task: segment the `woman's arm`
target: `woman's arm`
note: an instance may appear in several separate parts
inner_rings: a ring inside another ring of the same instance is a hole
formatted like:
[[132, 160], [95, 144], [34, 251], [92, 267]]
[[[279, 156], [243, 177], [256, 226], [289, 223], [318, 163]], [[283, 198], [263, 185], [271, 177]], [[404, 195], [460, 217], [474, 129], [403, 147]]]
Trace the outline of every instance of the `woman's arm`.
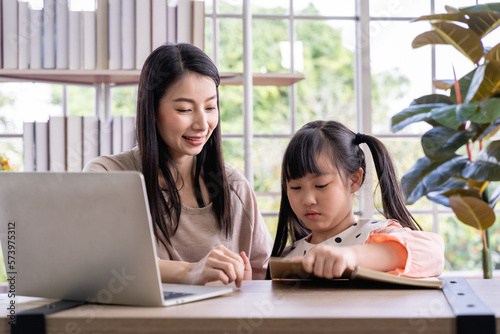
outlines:
[[203, 259], [198, 262], [192, 263], [182, 261], [162, 260], [158, 260], [162, 282], [167, 283], [174, 283], [203, 285], [209, 282], [220, 281], [225, 284], [235, 282], [236, 286], [240, 288], [242, 280], [251, 277], [251, 270], [249, 266], [248, 258], [243, 253], [241, 256], [232, 252], [221, 244], [207, 254]]

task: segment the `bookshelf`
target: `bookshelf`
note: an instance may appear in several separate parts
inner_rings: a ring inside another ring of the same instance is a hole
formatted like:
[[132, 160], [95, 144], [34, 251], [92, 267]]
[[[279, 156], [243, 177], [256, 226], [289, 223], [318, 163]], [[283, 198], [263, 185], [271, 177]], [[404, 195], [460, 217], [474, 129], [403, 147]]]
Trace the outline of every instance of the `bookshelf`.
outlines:
[[[31, 81], [51, 83], [87, 85], [104, 84], [108, 84], [116, 86], [125, 85], [134, 85], [139, 82], [140, 70], [75, 70], [41, 69], [37, 70], [27, 69], [0, 69], [0, 81]], [[280, 73], [253, 73], [253, 86], [289, 86], [305, 78], [304, 74]], [[221, 85], [243, 85], [243, 73], [220, 73], [221, 81]]]

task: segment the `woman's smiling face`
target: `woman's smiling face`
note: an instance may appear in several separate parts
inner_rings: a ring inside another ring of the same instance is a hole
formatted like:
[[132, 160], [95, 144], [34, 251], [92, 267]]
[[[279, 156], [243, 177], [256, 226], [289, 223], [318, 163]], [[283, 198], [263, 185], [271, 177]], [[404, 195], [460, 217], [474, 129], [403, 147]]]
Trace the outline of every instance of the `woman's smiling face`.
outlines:
[[160, 100], [156, 117], [156, 122], [159, 133], [166, 144], [173, 159], [176, 160], [186, 156], [192, 157], [199, 154], [210, 137], [213, 131], [218, 124], [219, 116], [219, 112], [217, 106], [217, 91], [215, 83], [209, 76], [203, 76], [193, 73], [188, 73], [170, 86]]

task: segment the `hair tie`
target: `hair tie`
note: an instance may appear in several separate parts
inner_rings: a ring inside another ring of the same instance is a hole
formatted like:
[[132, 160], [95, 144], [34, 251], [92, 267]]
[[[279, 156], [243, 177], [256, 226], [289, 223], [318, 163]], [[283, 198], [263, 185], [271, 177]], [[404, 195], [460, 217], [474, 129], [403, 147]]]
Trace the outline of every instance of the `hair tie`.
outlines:
[[354, 143], [355, 145], [359, 145], [366, 142], [366, 136], [364, 134], [358, 133], [355, 136]]

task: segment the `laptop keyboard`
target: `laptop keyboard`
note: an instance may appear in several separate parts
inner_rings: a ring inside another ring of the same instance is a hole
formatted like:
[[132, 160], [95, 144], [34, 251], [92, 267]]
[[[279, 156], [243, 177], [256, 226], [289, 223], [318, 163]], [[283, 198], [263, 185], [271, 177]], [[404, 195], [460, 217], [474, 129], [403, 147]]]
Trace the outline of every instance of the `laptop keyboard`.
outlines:
[[193, 293], [174, 292], [172, 292], [174, 291], [163, 291], [164, 300], [174, 299], [176, 298], [188, 296], [193, 295]]

